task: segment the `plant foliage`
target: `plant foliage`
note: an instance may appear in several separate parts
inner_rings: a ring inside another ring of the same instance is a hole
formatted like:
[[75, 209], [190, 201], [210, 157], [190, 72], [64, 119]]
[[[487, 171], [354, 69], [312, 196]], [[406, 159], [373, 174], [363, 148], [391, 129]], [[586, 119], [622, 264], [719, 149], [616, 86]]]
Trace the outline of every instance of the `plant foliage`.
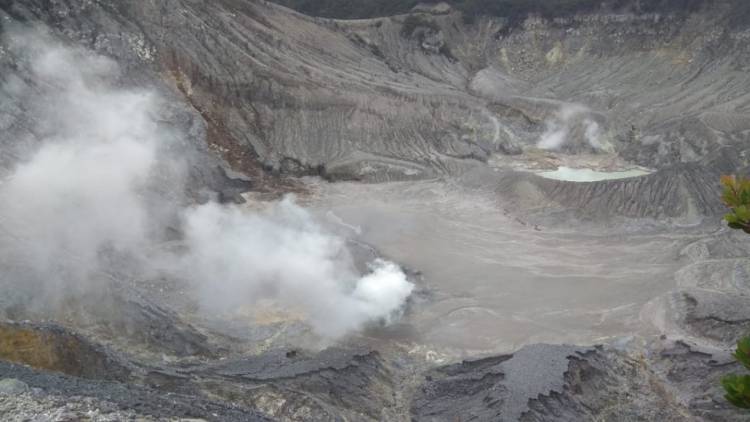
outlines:
[[725, 215], [724, 219], [731, 228], [742, 230], [750, 234], [750, 179], [746, 178], [738, 178], [735, 176], [724, 176], [720, 179], [724, 189], [722, 199], [725, 205], [732, 211]]
[[[750, 179], [742, 177], [730, 176], [723, 176], [720, 181], [723, 187], [722, 200], [726, 206], [732, 211], [723, 217], [730, 227], [750, 234]], [[722, 378], [721, 383], [726, 393], [725, 398], [735, 406], [746, 409], [750, 409], [750, 375], [740, 375], [732, 374]], [[733, 355], [746, 369], [750, 370], [750, 336], [738, 340], [736, 351]]]
[[[726, 392], [725, 398], [735, 406], [746, 409], [750, 409], [750, 375], [740, 375], [732, 374], [723, 378], [721, 382]], [[738, 341], [737, 349], [733, 356], [746, 368], [750, 370], [750, 337], [746, 337]]]

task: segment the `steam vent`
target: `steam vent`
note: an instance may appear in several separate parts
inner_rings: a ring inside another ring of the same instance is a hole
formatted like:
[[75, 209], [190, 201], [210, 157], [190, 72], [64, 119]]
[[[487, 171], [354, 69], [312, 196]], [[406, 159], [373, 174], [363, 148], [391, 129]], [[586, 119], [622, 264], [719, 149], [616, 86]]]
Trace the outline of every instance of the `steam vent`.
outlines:
[[0, 421], [193, 421], [499, 422], [566, 421], [750, 421], [750, 179], [750, 1], [739, 0], [0, 0]]

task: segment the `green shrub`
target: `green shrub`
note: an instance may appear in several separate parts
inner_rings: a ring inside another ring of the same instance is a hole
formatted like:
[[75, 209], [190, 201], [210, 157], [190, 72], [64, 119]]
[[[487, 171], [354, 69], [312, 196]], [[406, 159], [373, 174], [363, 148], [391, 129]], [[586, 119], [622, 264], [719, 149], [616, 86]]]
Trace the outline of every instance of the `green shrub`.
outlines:
[[735, 176], [722, 176], [721, 181], [724, 188], [722, 199], [725, 205], [732, 211], [725, 215], [724, 219], [731, 228], [745, 231], [746, 233], [750, 233], [750, 179], [746, 178], [738, 178]]
[[[721, 382], [726, 392], [725, 398], [735, 406], [746, 409], [750, 409], [750, 375], [740, 375], [732, 374], [723, 378]], [[750, 337], [746, 337], [738, 341], [737, 349], [733, 356], [746, 368], [750, 370]]]
[[[742, 177], [730, 176], [723, 176], [720, 181], [723, 186], [722, 201], [732, 211], [725, 215], [724, 219], [731, 228], [750, 233], [750, 179]], [[730, 374], [720, 381], [726, 393], [725, 398], [734, 405], [741, 408], [750, 409], [750, 375], [742, 375]], [[736, 350], [733, 356], [747, 369], [750, 370], [750, 337], [745, 337], [738, 341]]]

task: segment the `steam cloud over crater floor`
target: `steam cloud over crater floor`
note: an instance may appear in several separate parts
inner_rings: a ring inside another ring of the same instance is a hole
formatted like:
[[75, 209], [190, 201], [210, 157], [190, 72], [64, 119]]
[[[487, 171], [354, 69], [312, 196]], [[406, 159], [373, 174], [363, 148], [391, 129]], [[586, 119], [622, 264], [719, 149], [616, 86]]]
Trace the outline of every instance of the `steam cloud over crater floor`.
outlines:
[[[259, 213], [213, 203], [186, 208], [178, 204], [186, 166], [171, 144], [175, 134], [158, 123], [162, 100], [152, 91], [117, 88], [118, 65], [108, 59], [62, 45], [36, 30], [8, 35], [28, 72], [24, 80], [8, 78], [2, 89], [28, 100], [40, 143], [31, 142], [0, 187], [1, 242], [4, 283], [28, 292], [37, 306], [47, 307], [61, 304], [66, 298], [94, 290], [104, 278], [149, 278], [157, 275], [188, 280], [204, 310], [227, 310], [269, 300], [302, 315], [318, 334], [330, 338], [339, 337], [375, 321], [388, 321], [398, 314], [414, 287], [396, 264], [379, 260], [371, 263], [368, 275], [356, 272], [344, 240], [325, 232], [310, 214], [288, 198]], [[168, 226], [178, 223], [185, 247], [170, 252], [161, 247]]]
[[343, 239], [328, 234], [313, 220], [310, 214], [288, 197], [262, 213], [249, 214], [237, 208], [225, 207], [213, 203], [200, 206], [185, 212], [186, 239], [190, 248], [184, 266], [197, 278], [205, 304], [215, 310], [243, 306], [249, 298], [270, 298], [280, 305], [304, 313], [317, 332], [329, 337], [336, 337], [360, 328], [367, 322], [382, 319], [388, 321], [401, 307], [412, 291], [413, 285], [407, 281], [404, 273], [393, 263], [377, 259], [370, 266], [371, 272], [363, 277], [357, 275], [352, 264]]

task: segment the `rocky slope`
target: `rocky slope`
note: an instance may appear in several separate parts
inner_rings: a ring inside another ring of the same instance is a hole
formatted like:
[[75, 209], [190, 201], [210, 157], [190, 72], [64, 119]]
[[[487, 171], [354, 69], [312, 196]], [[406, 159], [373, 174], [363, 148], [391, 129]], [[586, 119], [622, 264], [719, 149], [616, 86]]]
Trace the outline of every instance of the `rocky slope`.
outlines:
[[[6, 36], [0, 46], [0, 160], [4, 172], [45, 134], [36, 132], [30, 95], [40, 92], [8, 34], [18, 26], [45, 25], [58, 38], [115, 59], [123, 69], [119, 84], [153, 88], [167, 100], [158, 119], [181, 134], [171, 141], [190, 158], [188, 194], [174, 193], [173, 201], [206, 200], [205, 196], [229, 199], [250, 188], [273, 193], [303, 188], [293, 176], [314, 175], [330, 180], [384, 181], [446, 178], [465, 188], [489, 190], [513, 213], [552, 225], [577, 219], [595, 223], [649, 218], [663, 230], [665, 223], [695, 224], [722, 211], [714, 194], [719, 174], [746, 170], [750, 145], [749, 27], [724, 24], [733, 11], [725, 4], [692, 14], [593, 13], [550, 20], [531, 17], [515, 28], [502, 18], [482, 17], [470, 24], [449, 8], [423, 6], [415, 14], [355, 21], [315, 19], [263, 1], [236, 0], [82, 1], [0, 1], [0, 28]], [[46, 414], [51, 421], [85, 416], [93, 420], [191, 418], [211, 420], [453, 420], [457, 417], [481, 420], [741, 420], [747, 416], [722, 401], [718, 378], [737, 368], [727, 353], [736, 338], [748, 329], [748, 239], [708, 225], [680, 255], [692, 263], [676, 274], [677, 290], [650, 303], [643, 313], [644, 323], [653, 325], [663, 337], [621, 340], [605, 347], [533, 345], [508, 355], [439, 366], [413, 356], [398, 346], [361, 338], [323, 352], [263, 347], [272, 330], [289, 326], [250, 329], [195, 318], [179, 300], [180, 289], [111, 280], [102, 296], [82, 299], [61, 316], [30, 307], [10, 281], [2, 280], [1, 315], [7, 320], [53, 320], [54, 324], [2, 323], [0, 333], [0, 378], [20, 379], [15, 388], [0, 389], [0, 410], [18, 419]], [[581, 184], [543, 179], [531, 171], [581, 156], [603, 170], [637, 165], [654, 170], [649, 176]], [[556, 133], [558, 142], [550, 151], [539, 147]]]
[[[360, 21], [325, 21], [306, 17], [269, 4], [237, 1], [211, 2], [174, 1], [151, 3], [61, 3], [51, 6], [26, 2], [4, 7], [10, 18], [44, 21], [76, 40], [113, 56], [175, 90], [204, 118], [210, 147], [222, 151], [234, 168], [251, 172], [256, 162], [267, 169], [289, 174], [321, 174], [327, 177], [376, 181], [453, 175], [480, 166], [495, 154], [520, 153], [522, 147], [535, 145], [551, 123], [566, 113], [564, 124], [571, 134], [563, 149], [572, 152], [587, 150], [609, 151], [631, 163], [664, 170], [643, 186], [631, 185], [639, 204], [628, 207], [620, 197], [616, 214], [659, 216], [659, 206], [648, 195], [652, 185], [668, 185], [668, 191], [684, 190], [674, 172], [691, 175], [681, 203], [664, 197], [666, 214], [685, 214], [691, 206], [700, 212], [715, 211], [705, 197], [706, 183], [717, 174], [745, 164], [747, 96], [746, 47], [742, 28], [724, 26], [726, 11], [722, 7], [690, 16], [614, 14], [581, 15], [552, 21], [530, 19], [522, 27], [507, 33], [503, 19], [488, 19], [466, 26], [458, 13], [439, 12]], [[591, 193], [566, 190], [564, 207], [581, 207]], [[596, 145], [590, 145], [584, 133], [592, 122], [597, 124]], [[581, 208], [602, 213], [596, 203]]]

